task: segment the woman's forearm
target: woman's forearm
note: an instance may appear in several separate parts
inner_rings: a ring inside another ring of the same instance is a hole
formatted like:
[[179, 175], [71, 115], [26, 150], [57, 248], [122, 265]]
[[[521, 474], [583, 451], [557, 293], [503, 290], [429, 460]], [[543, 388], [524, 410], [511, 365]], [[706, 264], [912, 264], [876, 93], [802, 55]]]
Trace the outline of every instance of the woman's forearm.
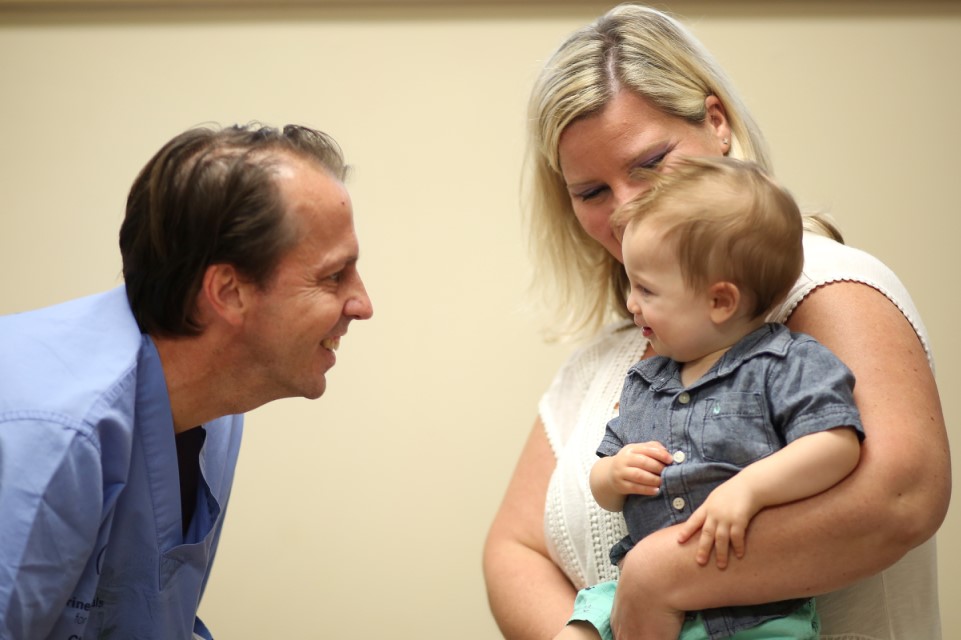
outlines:
[[506, 640], [544, 640], [552, 638], [561, 630], [572, 612], [576, 592], [564, 574], [550, 559], [544, 536], [544, 510], [548, 484], [555, 465], [555, 459], [541, 422], [537, 419], [519, 459], [503, 500], [490, 529], [484, 549], [484, 573], [491, 610]]
[[488, 597], [491, 610], [504, 638], [508, 640], [546, 640], [554, 637], [563, 627], [572, 612], [575, 590], [552, 561], [533, 550], [516, 543], [507, 541], [489, 542], [485, 552], [484, 565]]
[[852, 504], [860, 496], [857, 483], [848, 484], [853, 477], [829, 491], [806, 500], [761, 511], [750, 524], [744, 558], [732, 558], [727, 568], [721, 571], [712, 563], [702, 567], [695, 562], [695, 539], [683, 545], [677, 544], [675, 528], [659, 531], [638, 543], [623, 562], [618, 595], [630, 602], [644, 604], [638, 607], [626, 606], [642, 618], [646, 609], [691, 611], [721, 606], [750, 604], [819, 594], [845, 586], [887, 567], [909, 550], [907, 540], [893, 535], [886, 519], [894, 516], [879, 505], [875, 517]]

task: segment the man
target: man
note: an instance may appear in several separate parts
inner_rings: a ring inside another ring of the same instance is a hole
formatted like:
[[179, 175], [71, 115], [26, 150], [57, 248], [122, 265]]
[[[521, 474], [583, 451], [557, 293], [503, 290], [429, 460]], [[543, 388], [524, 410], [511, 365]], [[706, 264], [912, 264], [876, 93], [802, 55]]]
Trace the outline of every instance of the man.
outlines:
[[0, 318], [0, 637], [6, 639], [153, 638], [212, 638], [196, 613], [213, 560], [234, 475], [244, 412], [283, 397], [323, 395], [336, 348], [352, 320], [372, 317], [372, 307], [357, 269], [358, 250], [350, 200], [343, 183], [346, 167], [337, 144], [321, 132], [289, 125], [281, 131], [264, 127], [189, 130], [173, 139], [152, 158], [133, 183], [120, 236], [125, 287], [44, 309]]

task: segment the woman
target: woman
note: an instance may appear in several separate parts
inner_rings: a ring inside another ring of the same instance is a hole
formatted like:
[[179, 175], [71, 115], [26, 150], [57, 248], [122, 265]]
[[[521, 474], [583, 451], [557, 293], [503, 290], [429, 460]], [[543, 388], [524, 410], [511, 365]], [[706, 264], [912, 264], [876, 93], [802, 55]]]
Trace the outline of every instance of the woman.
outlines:
[[[540, 267], [556, 284], [569, 330], [593, 331], [597, 335], [568, 361], [542, 399], [537, 417], [485, 547], [485, 571], [492, 610], [506, 638], [552, 638], [568, 619], [577, 589], [618, 576], [606, 553], [624, 533], [622, 517], [597, 508], [587, 487], [587, 476], [606, 422], [612, 417], [625, 372], [637, 359], [651, 355], [646, 340], [625, 321], [600, 328], [615, 312], [626, 318], [626, 284], [619, 249], [608, 222], [612, 211], [644, 189], [631, 175], [635, 167], [660, 168], [683, 156], [728, 155], [750, 159], [770, 169], [760, 132], [713, 59], [683, 27], [661, 12], [624, 4], [570, 37], [545, 66], [531, 98], [532, 230]], [[723, 571], [695, 563], [692, 545], [679, 545], [671, 527], [643, 540], [623, 561], [612, 624], [618, 638], [651, 638], [651, 627], [663, 628], [663, 615], [677, 622], [684, 611], [827, 594], [817, 599], [825, 636], [915, 640], [940, 637], [933, 536], [945, 516], [950, 492], [950, 468], [946, 433], [923, 326], [907, 292], [893, 274], [873, 258], [836, 242], [840, 237], [828, 222], [811, 216], [805, 240], [805, 271], [788, 300], [771, 318], [822, 341], [852, 369], [857, 379], [855, 397], [867, 432], [860, 465], [849, 478], [825, 494], [760, 513], [750, 527], [749, 554]]]

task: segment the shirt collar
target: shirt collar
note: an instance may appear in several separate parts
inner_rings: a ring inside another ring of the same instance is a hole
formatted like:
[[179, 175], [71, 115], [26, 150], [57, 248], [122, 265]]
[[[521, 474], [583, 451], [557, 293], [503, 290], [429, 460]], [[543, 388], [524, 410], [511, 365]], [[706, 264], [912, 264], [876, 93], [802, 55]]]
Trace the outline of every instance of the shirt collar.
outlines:
[[[766, 323], [733, 345], [709, 371], [690, 387], [696, 387], [710, 380], [728, 375], [737, 369], [746, 361], [763, 354], [783, 357], [787, 354], [791, 341], [790, 331], [781, 323]], [[680, 375], [680, 364], [661, 355], [640, 361], [632, 366], [627, 375], [637, 374], [649, 384], [652, 390], [659, 391], [675, 386], [681, 388]]]

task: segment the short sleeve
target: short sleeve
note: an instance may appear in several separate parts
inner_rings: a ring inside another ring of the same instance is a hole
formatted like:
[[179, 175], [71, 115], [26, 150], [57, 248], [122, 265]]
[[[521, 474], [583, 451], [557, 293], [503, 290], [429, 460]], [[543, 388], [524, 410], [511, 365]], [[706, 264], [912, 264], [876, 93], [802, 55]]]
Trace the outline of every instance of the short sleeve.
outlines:
[[865, 438], [860, 416], [853, 397], [855, 378], [849, 368], [828, 349], [806, 334], [795, 334], [795, 339], [786, 357], [777, 362], [785, 369], [770, 376], [771, 386], [768, 399], [774, 415], [775, 424], [780, 426], [785, 443], [791, 442], [803, 436], [843, 426], [854, 428], [860, 439]]
[[599, 457], [606, 457], [614, 455], [619, 452], [625, 443], [620, 436], [620, 417], [616, 416], [608, 424], [605, 430], [605, 434], [596, 452]]

